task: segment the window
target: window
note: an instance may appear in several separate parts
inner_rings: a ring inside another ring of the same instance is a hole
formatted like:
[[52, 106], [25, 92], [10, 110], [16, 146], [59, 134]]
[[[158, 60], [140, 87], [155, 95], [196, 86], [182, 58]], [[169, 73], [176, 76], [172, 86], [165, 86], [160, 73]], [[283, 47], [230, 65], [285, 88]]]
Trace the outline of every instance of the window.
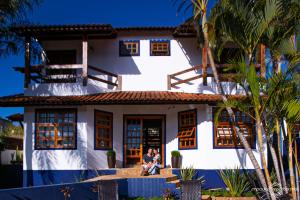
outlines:
[[112, 139], [113, 131], [113, 114], [108, 112], [96, 111], [95, 112], [95, 149], [103, 150], [112, 149], [112, 143], [113, 137]]
[[[238, 137], [235, 131], [230, 123], [230, 118], [226, 110], [224, 110], [220, 113], [219, 117], [218, 122], [219, 123], [214, 126], [214, 146], [217, 147], [225, 148], [227, 147], [232, 148], [239, 147], [237, 148], [242, 148], [243, 146]], [[243, 131], [243, 133], [250, 145], [253, 147], [254, 143], [254, 133], [253, 129], [254, 123], [252, 119], [247, 115], [246, 114], [239, 111], [235, 111], [235, 113], [236, 119], [241, 131]]]
[[150, 44], [150, 55], [153, 56], [170, 56], [170, 41], [151, 41]]
[[195, 110], [191, 110], [180, 112], [179, 111], [178, 118], [179, 121], [178, 126], [178, 134], [177, 136], [179, 144], [179, 149], [193, 149], [197, 148], [197, 142], [196, 144], [197, 134], [197, 116], [196, 118], [197, 113], [196, 108]]
[[45, 110], [36, 110], [36, 130], [35, 145], [36, 149], [76, 149], [76, 132], [77, 128], [76, 115], [76, 109], [61, 109], [57, 110], [51, 109]]
[[140, 46], [140, 45], [139, 41], [120, 41], [119, 44], [119, 50], [120, 56], [139, 56], [140, 52], [139, 50]]

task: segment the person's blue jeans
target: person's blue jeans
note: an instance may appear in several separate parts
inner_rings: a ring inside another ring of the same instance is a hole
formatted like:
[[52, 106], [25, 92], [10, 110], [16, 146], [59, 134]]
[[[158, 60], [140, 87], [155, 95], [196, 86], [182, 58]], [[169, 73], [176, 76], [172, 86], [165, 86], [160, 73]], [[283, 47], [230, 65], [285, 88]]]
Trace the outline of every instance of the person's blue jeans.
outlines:
[[158, 174], [157, 173], [157, 169], [158, 169], [162, 166], [158, 163], [154, 163], [150, 169], [147, 171], [152, 175]]

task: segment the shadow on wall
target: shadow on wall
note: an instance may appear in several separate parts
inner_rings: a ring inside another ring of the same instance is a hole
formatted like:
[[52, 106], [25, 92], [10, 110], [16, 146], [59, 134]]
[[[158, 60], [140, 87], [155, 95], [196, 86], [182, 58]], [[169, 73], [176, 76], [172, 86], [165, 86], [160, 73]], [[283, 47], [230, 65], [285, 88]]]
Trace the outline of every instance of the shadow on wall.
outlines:
[[[197, 45], [197, 43], [195, 39], [183, 38], [179, 38], [175, 40], [178, 42], [178, 43], [187, 60], [188, 60], [190, 65], [192, 66], [196, 66], [201, 64], [201, 51], [195, 51], [196, 48], [198, 48]], [[199, 71], [199, 75], [201, 73], [200, 69]]]
[[89, 53], [89, 65], [94, 66], [113, 73], [120, 75], [137, 75], [141, 74], [141, 73], [132, 56], [120, 56], [119, 53], [119, 41], [117, 40], [113, 40], [113, 42], [110, 40], [99, 40], [89, 44], [93, 47], [93, 51]]

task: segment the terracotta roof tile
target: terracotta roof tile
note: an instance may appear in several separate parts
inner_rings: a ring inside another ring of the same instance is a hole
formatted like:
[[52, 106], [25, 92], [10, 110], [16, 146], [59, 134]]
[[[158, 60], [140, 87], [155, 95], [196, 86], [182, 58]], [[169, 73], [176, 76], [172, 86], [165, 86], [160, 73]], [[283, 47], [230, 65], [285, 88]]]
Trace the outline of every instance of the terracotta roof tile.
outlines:
[[129, 104], [186, 104], [193, 103], [197, 104], [206, 103], [214, 103], [222, 100], [220, 95], [210, 94], [187, 93], [179, 92], [157, 91], [121, 91], [119, 92], [113, 92], [93, 94], [89, 95], [71, 96], [30, 96], [18, 95], [14, 96], [0, 97], [0, 106], [3, 107], [41, 106], [48, 105], [99, 105], [103, 104], [106, 105]]

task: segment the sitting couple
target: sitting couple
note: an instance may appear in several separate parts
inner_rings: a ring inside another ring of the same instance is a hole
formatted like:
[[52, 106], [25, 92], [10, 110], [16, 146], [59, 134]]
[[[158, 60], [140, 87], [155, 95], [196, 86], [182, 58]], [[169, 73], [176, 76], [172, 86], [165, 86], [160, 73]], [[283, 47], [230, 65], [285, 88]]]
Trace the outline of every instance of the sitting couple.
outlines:
[[159, 170], [161, 167], [160, 163], [161, 157], [157, 149], [148, 148], [148, 153], [143, 156], [143, 162], [141, 176], [149, 175], [150, 174], [152, 175], [159, 174]]

